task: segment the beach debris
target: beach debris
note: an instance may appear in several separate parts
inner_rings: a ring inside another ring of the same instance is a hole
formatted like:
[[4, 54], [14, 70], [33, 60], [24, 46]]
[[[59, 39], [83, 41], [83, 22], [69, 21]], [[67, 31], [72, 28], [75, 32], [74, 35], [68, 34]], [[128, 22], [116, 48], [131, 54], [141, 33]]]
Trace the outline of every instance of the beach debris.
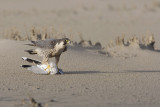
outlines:
[[29, 96], [31, 104], [32, 104], [32, 107], [42, 107], [42, 104], [37, 102], [33, 97]]
[[34, 65], [21, 65], [21, 67], [25, 68], [30, 71], [31, 71], [36, 74], [48, 75], [59, 74], [63, 74], [65, 73], [61, 70], [63, 69], [58, 69], [55, 63], [51, 62], [47, 65], [45, 64], [41, 64], [41, 62], [36, 60], [25, 57], [22, 57], [22, 59], [28, 62], [36, 64], [37, 65], [32, 66]]
[[[48, 107], [50, 106], [46, 103], [36, 102], [38, 101], [34, 99], [36, 98], [34, 98], [29, 95], [29, 99], [30, 103], [31, 106], [29, 107]], [[28, 100], [23, 99], [22, 104], [28, 107], [29, 105]], [[24, 102], [25, 102], [25, 103], [24, 104]]]

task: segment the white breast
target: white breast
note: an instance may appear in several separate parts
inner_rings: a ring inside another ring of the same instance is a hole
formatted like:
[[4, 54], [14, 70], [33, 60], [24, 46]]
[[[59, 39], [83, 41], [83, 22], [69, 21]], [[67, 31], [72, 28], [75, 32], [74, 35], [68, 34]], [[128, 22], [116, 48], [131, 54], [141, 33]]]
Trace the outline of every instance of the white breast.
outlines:
[[59, 43], [58, 45], [58, 42], [55, 46], [55, 53], [59, 53], [63, 52], [63, 51], [65, 47], [63, 44], [63, 42]]

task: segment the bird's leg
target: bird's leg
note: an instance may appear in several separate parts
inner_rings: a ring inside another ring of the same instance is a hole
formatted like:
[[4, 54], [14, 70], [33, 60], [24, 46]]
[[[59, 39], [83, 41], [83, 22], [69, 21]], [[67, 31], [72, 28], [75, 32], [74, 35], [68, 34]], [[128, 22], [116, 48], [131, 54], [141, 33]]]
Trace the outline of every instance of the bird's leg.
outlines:
[[58, 63], [60, 58], [60, 55], [56, 56], [55, 57], [55, 61], [58, 71], [59, 71]]
[[48, 72], [49, 75], [50, 73], [50, 69], [51, 67], [48, 62], [49, 58], [47, 57], [43, 57], [42, 64], [48, 65], [47, 66], [44, 70]]
[[43, 57], [42, 64], [49, 65], [48, 60], [50, 60], [46, 57]]

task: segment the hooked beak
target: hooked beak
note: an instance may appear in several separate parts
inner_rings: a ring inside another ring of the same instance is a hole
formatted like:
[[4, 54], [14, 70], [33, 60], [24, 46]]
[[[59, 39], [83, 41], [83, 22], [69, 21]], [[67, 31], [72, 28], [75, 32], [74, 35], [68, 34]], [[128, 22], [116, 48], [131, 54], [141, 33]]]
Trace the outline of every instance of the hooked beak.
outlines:
[[71, 41], [70, 40], [66, 40], [67, 44], [71, 44]]

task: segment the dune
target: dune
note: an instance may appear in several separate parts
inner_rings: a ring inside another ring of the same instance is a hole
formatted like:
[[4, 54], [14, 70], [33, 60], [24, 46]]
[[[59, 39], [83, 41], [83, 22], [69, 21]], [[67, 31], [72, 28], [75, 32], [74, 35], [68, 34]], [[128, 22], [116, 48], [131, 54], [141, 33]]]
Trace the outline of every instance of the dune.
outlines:
[[137, 56], [129, 58], [119, 57], [109, 57], [106, 55], [99, 53], [97, 49], [90, 49], [79, 46], [69, 46], [69, 50], [61, 56], [60, 63], [59, 67], [62, 68], [65, 74], [63, 75], [38, 75], [28, 71], [25, 69], [20, 67], [20, 65], [29, 63], [23, 61], [21, 57], [25, 56], [31, 58], [41, 60], [41, 58], [37, 56], [32, 56], [24, 52], [24, 50], [33, 48], [24, 44], [29, 44], [29, 41], [0, 40], [0, 66], [1, 64], [0, 71], [1, 75], [0, 76], [0, 103], [1, 107], [7, 107], [5, 106], [16, 107], [20, 106], [22, 107], [26, 107], [30, 106], [30, 97], [35, 99], [38, 103], [45, 107], [46, 106], [53, 107], [51, 106], [62, 107], [62, 106], [69, 107], [80, 107], [85, 106], [90, 107], [94, 107], [101, 106], [99, 107], [109, 106], [114, 107], [118, 106], [129, 107], [127, 106], [137, 107], [158, 106], [160, 100], [158, 91], [160, 88], [159, 84], [160, 80], [160, 65], [159, 67], [160, 60], [156, 60], [160, 55], [158, 51], [145, 50], [137, 51]]
[[30, 0], [24, 0], [20, 1], [18, 0], [10, 1], [0, 0], [0, 18], [1, 22], [0, 27], [0, 34], [1, 34], [0, 38], [4, 37], [4, 35], [8, 35], [15, 27], [21, 36], [25, 37], [32, 30], [32, 26], [35, 26], [36, 28], [40, 28], [44, 29], [45, 27], [49, 32], [50, 28], [55, 36], [58, 33], [72, 34], [74, 40], [78, 41], [80, 34], [84, 36], [86, 40], [91, 40], [94, 42], [100, 41], [104, 45], [115, 38], [115, 37], [119, 36], [124, 33], [129, 36], [136, 35], [140, 37], [147, 34], [153, 33], [156, 35], [158, 40], [159, 30], [160, 26], [159, 23], [160, 15], [159, 17], [160, 8], [159, 4], [160, 4], [159, 0], [143, 0], [139, 1], [131, 0], [130, 1], [126, 0], [122, 1], [112, 0], [93, 0], [91, 1], [87, 0], [76, 1], [72, 0], [68, 0], [68, 3], [64, 0], [58, 1], [60, 0], [34, 0], [36, 1]]

